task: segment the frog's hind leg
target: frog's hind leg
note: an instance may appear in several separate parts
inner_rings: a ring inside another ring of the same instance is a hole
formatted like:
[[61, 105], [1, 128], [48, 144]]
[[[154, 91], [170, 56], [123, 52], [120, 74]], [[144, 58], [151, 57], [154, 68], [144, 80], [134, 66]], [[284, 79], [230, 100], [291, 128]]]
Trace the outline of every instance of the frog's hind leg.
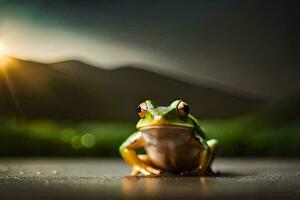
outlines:
[[207, 141], [208, 148], [207, 150], [205, 149], [201, 151], [200, 156], [199, 166], [191, 170], [181, 172], [180, 174], [183, 175], [197, 175], [201, 176], [208, 175], [212, 175], [217, 174], [213, 172], [211, 168], [211, 165], [216, 155], [218, 147], [218, 143], [217, 140], [213, 139]]
[[[152, 167], [154, 167], [154, 165], [151, 160], [149, 156], [145, 154], [136, 155], [138, 156], [138, 157], [143, 163]], [[133, 169], [131, 173], [131, 176], [135, 176], [140, 174], [140, 171], [138, 170]]]
[[210, 157], [208, 166], [206, 172], [207, 175], [212, 175], [216, 174], [216, 173], [212, 171], [211, 165], [214, 160], [219, 147], [218, 141], [214, 139], [210, 139], [212, 140], [208, 140], [207, 143], [209, 145], [210, 149]]

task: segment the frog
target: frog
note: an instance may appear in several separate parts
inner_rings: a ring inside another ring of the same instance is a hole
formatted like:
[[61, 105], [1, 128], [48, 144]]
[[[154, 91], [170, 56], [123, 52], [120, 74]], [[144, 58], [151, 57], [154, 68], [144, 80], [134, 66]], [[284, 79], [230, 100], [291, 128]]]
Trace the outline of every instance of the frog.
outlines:
[[[137, 111], [140, 118], [136, 126], [137, 130], [124, 141], [119, 148], [120, 153], [122, 157], [132, 168], [130, 176], [136, 176], [140, 175], [149, 176], [158, 176], [167, 173], [171, 173], [181, 175], [196, 175], [203, 176], [216, 174], [211, 167], [219, 147], [219, 142], [215, 139], [207, 139], [206, 135], [197, 118], [190, 114], [190, 107], [184, 100], [175, 100], [168, 106], [157, 106], [152, 100], [145, 100], [138, 106]], [[139, 148], [143, 148], [145, 153], [136, 153]]]

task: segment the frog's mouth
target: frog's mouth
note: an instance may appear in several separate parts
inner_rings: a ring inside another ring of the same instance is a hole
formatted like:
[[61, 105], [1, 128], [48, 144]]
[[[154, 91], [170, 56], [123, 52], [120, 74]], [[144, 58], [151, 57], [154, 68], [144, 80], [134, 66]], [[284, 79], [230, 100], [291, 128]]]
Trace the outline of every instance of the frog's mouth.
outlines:
[[137, 127], [138, 130], [156, 129], [192, 129], [195, 127], [189, 124], [175, 123], [168, 123], [163, 120], [159, 120], [161, 121], [157, 121], [146, 124], [143, 124]]
[[139, 128], [139, 130], [155, 129], [190, 129], [194, 128], [190, 126], [174, 125], [150, 125], [148, 126], [144, 126]]
[[178, 137], [186, 137], [186, 136], [191, 134], [193, 130], [193, 127], [185, 126], [164, 125], [163, 125], [155, 125], [151, 126], [141, 127], [139, 130], [143, 133], [150, 136], [163, 137], [163, 138], [168, 137], [166, 138], [170, 137], [171, 138], [175, 136]]

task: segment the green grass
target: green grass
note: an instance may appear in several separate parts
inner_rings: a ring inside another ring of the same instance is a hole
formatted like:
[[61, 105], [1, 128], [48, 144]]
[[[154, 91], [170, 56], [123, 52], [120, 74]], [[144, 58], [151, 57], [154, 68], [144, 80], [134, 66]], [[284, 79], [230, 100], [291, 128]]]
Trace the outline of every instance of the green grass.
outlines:
[[255, 156], [300, 156], [300, 120], [286, 121], [278, 121], [251, 116], [246, 116], [232, 119], [222, 120], [211, 120], [203, 121], [202, 125], [206, 132], [209, 138], [212, 137], [218, 139], [221, 147], [220, 152], [221, 155], [232, 156], [240, 156], [244, 155]]
[[[53, 156], [119, 156], [118, 147], [129, 135], [135, 131], [135, 124], [120, 122], [75, 122], [43, 120], [28, 120], [12, 118], [2, 118], [0, 121], [0, 155], [5, 156], [14, 156], [31, 155], [42, 156], [46, 155]], [[300, 148], [300, 125], [299, 120], [287, 121], [274, 121], [252, 116], [241, 117], [228, 119], [211, 119], [201, 120], [200, 122], [208, 137], [217, 139], [220, 143], [220, 155], [227, 156], [299, 156]]]

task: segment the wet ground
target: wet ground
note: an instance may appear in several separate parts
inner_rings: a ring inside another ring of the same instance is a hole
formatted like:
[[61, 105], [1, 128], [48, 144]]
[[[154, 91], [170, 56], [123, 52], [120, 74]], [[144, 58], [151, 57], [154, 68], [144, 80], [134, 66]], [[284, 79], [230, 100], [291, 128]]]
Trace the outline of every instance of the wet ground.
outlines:
[[203, 198], [216, 199], [300, 199], [300, 159], [218, 159], [214, 164], [214, 169], [220, 171], [220, 175], [215, 177], [181, 177], [168, 175], [160, 177], [126, 177], [129, 173], [129, 168], [120, 160], [86, 159], [17, 159], [0, 159], [0, 199], [112, 199], [116, 198], [129, 199], [163, 199], [167, 198], [176, 199], [199, 199]]

